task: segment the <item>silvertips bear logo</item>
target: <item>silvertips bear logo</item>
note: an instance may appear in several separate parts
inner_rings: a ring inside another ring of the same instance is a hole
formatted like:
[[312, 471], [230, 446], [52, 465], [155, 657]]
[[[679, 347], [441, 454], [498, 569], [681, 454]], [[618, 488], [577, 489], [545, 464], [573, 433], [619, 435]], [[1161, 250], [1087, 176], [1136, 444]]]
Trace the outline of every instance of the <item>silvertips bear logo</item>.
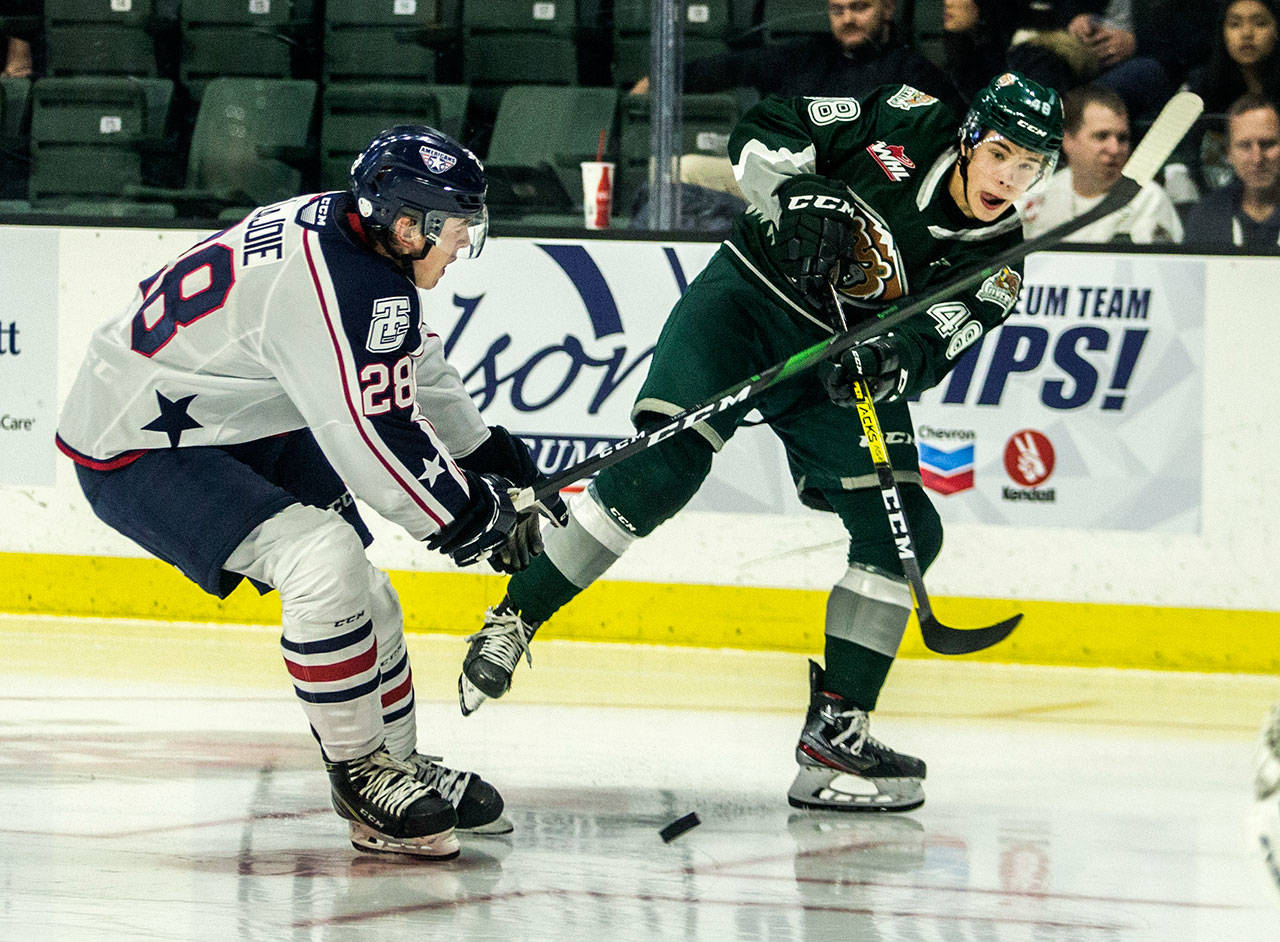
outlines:
[[418, 149], [426, 167], [433, 173], [439, 174], [447, 171], [456, 165], [457, 160], [455, 156], [431, 147], [424, 145]]

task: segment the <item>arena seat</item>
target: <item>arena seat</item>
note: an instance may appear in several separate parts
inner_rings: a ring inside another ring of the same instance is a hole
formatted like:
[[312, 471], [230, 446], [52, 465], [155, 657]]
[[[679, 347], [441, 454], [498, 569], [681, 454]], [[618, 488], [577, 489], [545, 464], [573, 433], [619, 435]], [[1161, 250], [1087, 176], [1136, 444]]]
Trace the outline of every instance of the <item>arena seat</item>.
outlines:
[[173, 91], [173, 82], [167, 79], [84, 76], [39, 78], [32, 86], [31, 167], [28, 184], [29, 198], [34, 209], [53, 209], [70, 201], [108, 201], [117, 199], [127, 187], [141, 185], [146, 148], [158, 146], [164, 137]]
[[313, 161], [313, 143], [309, 137], [317, 94], [317, 83], [309, 80], [232, 78], [216, 78], [207, 83], [196, 115], [183, 188], [125, 187], [124, 199], [174, 203], [180, 216], [232, 220], [255, 207], [293, 196], [301, 192], [303, 169]]
[[465, 114], [468, 90], [466, 86], [417, 83], [332, 83], [322, 93], [320, 142], [322, 187], [326, 189], [346, 188], [351, 162], [380, 131], [398, 124], [427, 124], [456, 138], [461, 135]]

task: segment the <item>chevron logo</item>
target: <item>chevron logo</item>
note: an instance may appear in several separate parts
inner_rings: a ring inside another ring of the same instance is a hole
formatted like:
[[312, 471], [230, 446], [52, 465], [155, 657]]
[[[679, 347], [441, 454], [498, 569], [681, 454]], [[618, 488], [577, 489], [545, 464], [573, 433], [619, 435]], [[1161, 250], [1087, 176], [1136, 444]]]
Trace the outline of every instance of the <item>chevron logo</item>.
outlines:
[[945, 496], [974, 488], [975, 445], [971, 443], [952, 450], [943, 449], [918, 441], [921, 474], [924, 486]]

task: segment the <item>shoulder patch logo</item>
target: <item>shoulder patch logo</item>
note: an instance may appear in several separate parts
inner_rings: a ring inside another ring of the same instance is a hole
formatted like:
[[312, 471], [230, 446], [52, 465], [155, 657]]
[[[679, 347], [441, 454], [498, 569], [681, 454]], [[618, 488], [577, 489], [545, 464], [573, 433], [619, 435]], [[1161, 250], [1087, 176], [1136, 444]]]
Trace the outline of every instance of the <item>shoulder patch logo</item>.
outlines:
[[369, 351], [375, 353], [387, 352], [398, 348], [411, 327], [410, 313], [411, 309], [409, 297], [397, 297], [376, 299], [373, 305], [366, 345]]
[[888, 99], [887, 104], [892, 107], [905, 111], [909, 111], [915, 108], [931, 105], [937, 103], [938, 99], [926, 93], [907, 85], [904, 85]]
[[807, 107], [809, 118], [814, 125], [821, 126], [843, 121], [854, 121], [860, 116], [860, 106], [857, 100], [853, 98], [811, 98]]
[[877, 303], [896, 299], [905, 293], [899, 254], [892, 234], [883, 222], [864, 213], [858, 213], [854, 217], [852, 262], [843, 269], [837, 287], [841, 295], [856, 303]]
[[887, 144], [884, 140], [880, 140], [873, 143], [866, 148], [868, 152], [889, 178], [896, 183], [908, 178], [910, 170], [915, 169], [915, 165], [906, 155], [902, 145]]
[[317, 230], [323, 229], [328, 220], [330, 209], [333, 199], [333, 195], [326, 195], [303, 206], [294, 219], [298, 224], [308, 229]]
[[1000, 271], [986, 279], [976, 293], [977, 300], [995, 303], [1006, 313], [1010, 310], [1016, 301], [1020, 290], [1021, 278], [1018, 273], [1007, 267], [1003, 267]]
[[427, 168], [433, 173], [439, 174], [447, 171], [456, 165], [457, 161], [456, 157], [443, 151], [424, 145], [419, 148], [419, 152]]

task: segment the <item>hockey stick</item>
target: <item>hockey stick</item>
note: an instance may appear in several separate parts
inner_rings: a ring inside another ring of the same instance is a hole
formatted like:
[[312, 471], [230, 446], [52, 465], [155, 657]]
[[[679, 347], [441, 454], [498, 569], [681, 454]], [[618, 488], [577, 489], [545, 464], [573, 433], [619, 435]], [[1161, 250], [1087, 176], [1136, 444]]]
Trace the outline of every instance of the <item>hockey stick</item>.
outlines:
[[927, 593], [899, 490], [897, 486], [871, 393], [866, 380], [858, 380], [853, 383], [857, 412], [864, 431], [901, 565], [915, 601], [915, 611], [925, 645], [934, 652], [946, 655], [968, 654], [993, 646], [1008, 636], [1024, 617], [1020, 614], [990, 626], [972, 629], [956, 629], [941, 623], [934, 614]]
[[1076, 231], [1124, 207], [1152, 179], [1203, 110], [1203, 101], [1192, 92], [1179, 92], [1165, 106], [1122, 170], [1122, 177], [1094, 209], [995, 255], [986, 265], [958, 275], [921, 298], [887, 307], [876, 318], [848, 331], [836, 334], [689, 408], [677, 412], [657, 428], [620, 440], [597, 454], [514, 494], [513, 498], [517, 511], [530, 511], [541, 500], [574, 483], [737, 405], [805, 370], [903, 322], [961, 290], [966, 289], [1036, 251], [1051, 248]]

